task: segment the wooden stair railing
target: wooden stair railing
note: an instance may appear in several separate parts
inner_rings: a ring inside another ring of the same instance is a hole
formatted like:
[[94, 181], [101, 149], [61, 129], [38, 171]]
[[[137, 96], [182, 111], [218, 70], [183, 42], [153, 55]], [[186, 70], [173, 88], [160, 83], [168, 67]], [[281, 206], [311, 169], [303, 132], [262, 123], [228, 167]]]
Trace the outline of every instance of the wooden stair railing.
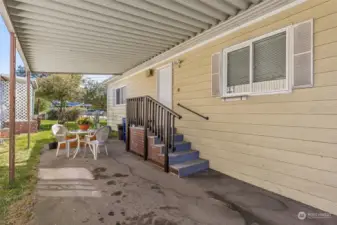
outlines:
[[131, 126], [139, 126], [144, 127], [144, 160], [147, 160], [148, 156], [148, 130], [160, 139], [164, 145], [165, 151], [164, 168], [165, 172], [169, 172], [169, 149], [175, 150], [174, 142], [175, 122], [175, 118], [181, 119], [181, 116], [161, 103], [149, 96], [141, 96], [143, 97], [128, 98], [126, 104], [126, 150], [129, 151], [130, 149], [130, 139], [129, 130]]

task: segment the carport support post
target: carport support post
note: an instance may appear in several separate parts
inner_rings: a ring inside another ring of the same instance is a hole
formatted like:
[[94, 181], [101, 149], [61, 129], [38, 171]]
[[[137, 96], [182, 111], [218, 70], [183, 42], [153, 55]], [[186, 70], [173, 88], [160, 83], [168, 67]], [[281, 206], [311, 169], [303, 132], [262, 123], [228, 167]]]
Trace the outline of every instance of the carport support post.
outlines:
[[27, 84], [27, 121], [28, 125], [27, 142], [27, 147], [29, 150], [30, 146], [30, 141], [31, 123], [31, 96], [30, 90], [31, 84], [31, 75], [30, 71], [27, 70], [26, 72]]
[[148, 123], [147, 101], [147, 97], [144, 97], [143, 100], [144, 117], [144, 160], [147, 160], [148, 158], [148, 137], [147, 133]]
[[126, 143], [125, 148], [126, 146], [126, 151], [130, 151], [130, 132], [129, 128], [130, 124], [130, 100], [126, 99]]
[[10, 34], [10, 69], [9, 100], [9, 184], [13, 184], [15, 180], [15, 105], [16, 85], [16, 77], [15, 73], [16, 59], [16, 40], [15, 35], [12, 31]]

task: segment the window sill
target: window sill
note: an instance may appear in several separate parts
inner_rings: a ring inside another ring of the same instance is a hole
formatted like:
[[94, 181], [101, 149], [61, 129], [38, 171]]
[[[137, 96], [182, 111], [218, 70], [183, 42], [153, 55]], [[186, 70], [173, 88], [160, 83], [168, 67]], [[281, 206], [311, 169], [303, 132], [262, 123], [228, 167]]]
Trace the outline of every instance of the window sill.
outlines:
[[222, 97], [225, 101], [231, 101], [231, 99], [236, 99], [242, 98], [239, 100], [245, 100], [250, 96], [255, 96], [270, 95], [285, 94], [289, 94], [293, 92], [290, 90], [283, 90], [281, 91], [268, 92], [254, 93], [241, 93], [230, 95], [226, 95]]
[[294, 86], [293, 89], [299, 89], [312, 88], [315, 86], [311, 85], [302, 85], [300, 86]]
[[229, 97], [225, 97], [224, 96], [223, 101], [229, 102], [236, 101], [240, 101], [247, 100], [248, 96], [246, 95], [244, 96]]

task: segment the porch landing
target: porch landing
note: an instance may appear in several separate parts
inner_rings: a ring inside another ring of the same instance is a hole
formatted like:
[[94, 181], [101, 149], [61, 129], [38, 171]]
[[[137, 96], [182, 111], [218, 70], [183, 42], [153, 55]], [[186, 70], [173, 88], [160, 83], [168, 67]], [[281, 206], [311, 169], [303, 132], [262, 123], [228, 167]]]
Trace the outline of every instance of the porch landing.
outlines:
[[47, 150], [41, 155], [40, 172], [40, 179], [36, 189], [37, 201], [34, 210], [34, 219], [30, 224], [52, 225], [103, 224], [122, 225], [225, 225], [247, 225], [280, 224], [284, 225], [301, 224], [321, 224], [328, 225], [337, 224], [336, 217], [324, 218], [316, 220], [311, 219], [299, 220], [297, 216], [299, 211], [317, 213], [318, 210], [268, 192], [213, 171], [203, 172], [181, 180], [176, 175], [163, 173], [162, 169], [149, 162], [144, 162], [140, 157], [124, 151], [124, 144], [116, 140], [111, 140], [109, 146], [109, 157], [101, 153], [97, 161], [93, 160], [90, 154], [84, 159], [81, 154], [74, 160], [68, 160], [63, 153], [55, 159], [55, 150]]

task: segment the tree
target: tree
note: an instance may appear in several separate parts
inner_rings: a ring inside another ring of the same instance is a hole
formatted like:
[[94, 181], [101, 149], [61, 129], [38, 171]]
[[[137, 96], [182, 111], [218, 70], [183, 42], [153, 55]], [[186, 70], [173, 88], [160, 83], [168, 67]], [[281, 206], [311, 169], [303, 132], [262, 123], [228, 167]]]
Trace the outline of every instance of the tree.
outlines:
[[36, 101], [34, 101], [34, 114], [38, 114], [39, 112], [43, 112], [47, 111], [50, 107], [51, 106], [51, 102], [47, 101], [49, 100], [41, 99], [36, 99]]
[[[24, 67], [20, 65], [18, 65], [15, 74], [16, 72], [16, 76], [21, 77], [26, 77], [26, 72]], [[31, 77], [32, 79], [40, 77], [40, 78], [45, 77], [49, 76], [48, 75], [47, 73], [31, 73]]]
[[27, 76], [26, 75], [25, 68], [23, 66], [19, 65], [18, 66], [16, 70], [16, 76], [23, 77]]
[[36, 92], [36, 96], [43, 99], [47, 100], [51, 102], [53, 101], [57, 101], [61, 104], [56, 105], [59, 109], [58, 118], [58, 122], [60, 123], [64, 122], [65, 119], [63, 115], [64, 109], [66, 105], [66, 101], [76, 101], [81, 98], [83, 91], [82, 93], [81, 83], [82, 75], [76, 74], [63, 74], [61, 75], [57, 74], [53, 74], [46, 77], [36, 79], [38, 83], [38, 88]]
[[88, 79], [83, 81], [84, 85], [83, 102], [87, 104], [92, 104], [93, 108], [95, 109], [99, 109], [106, 110], [107, 108], [107, 97], [106, 88], [104, 84]]

